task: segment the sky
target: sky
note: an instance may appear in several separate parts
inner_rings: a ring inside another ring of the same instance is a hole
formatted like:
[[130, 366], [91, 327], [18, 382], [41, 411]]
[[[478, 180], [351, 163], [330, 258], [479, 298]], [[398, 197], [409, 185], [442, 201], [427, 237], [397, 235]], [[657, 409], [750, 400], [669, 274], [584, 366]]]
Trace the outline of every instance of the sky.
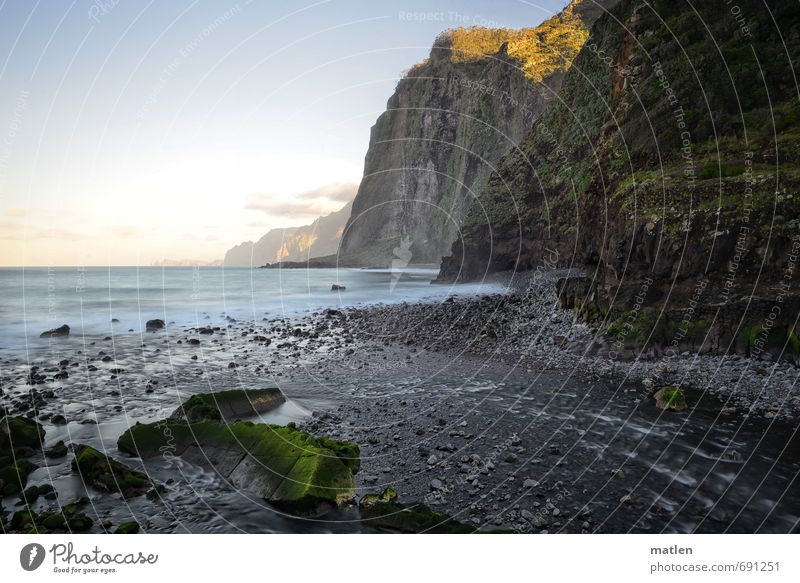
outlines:
[[320, 215], [336, 210], [355, 195], [369, 139], [369, 132], [403, 72], [427, 56], [434, 38], [445, 29], [471, 25], [517, 28], [536, 25], [561, 9], [567, 0], [432, 0], [426, 1], [271, 0], [0, 0], [0, 266], [147, 265], [161, 259], [220, 260], [228, 248], [245, 240], [256, 240], [271, 228], [307, 224]]

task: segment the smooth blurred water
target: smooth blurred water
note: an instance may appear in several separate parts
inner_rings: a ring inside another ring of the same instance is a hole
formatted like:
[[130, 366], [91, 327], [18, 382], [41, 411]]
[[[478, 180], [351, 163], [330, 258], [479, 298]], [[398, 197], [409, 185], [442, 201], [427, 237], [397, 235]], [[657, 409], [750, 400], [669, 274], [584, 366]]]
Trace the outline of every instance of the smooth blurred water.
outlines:
[[[430, 285], [437, 272], [433, 269], [407, 269], [403, 271], [352, 269], [263, 269], [212, 267], [70, 267], [64, 268], [0, 268], [0, 322], [3, 331], [0, 347], [7, 348], [45, 344], [47, 340], [38, 338], [42, 331], [65, 324], [69, 324], [73, 334], [118, 334], [130, 330], [141, 332], [147, 320], [157, 318], [179, 325], [203, 325], [208, 318], [218, 319], [222, 314], [241, 320], [255, 320], [285, 316], [323, 309], [374, 303], [391, 303], [429, 299], [433, 301], [455, 294], [472, 294], [502, 291], [501, 287], [491, 284]], [[332, 284], [345, 285], [347, 291], [331, 292]]]

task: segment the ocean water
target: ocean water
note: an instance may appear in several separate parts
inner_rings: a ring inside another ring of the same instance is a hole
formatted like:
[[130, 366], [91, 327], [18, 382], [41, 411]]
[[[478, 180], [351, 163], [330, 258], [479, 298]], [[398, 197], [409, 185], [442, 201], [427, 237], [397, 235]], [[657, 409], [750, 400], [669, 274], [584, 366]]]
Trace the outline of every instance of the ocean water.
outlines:
[[[43, 331], [65, 324], [69, 325], [73, 334], [100, 335], [142, 331], [147, 320], [158, 318], [176, 325], [197, 326], [227, 316], [240, 320], [257, 320], [302, 314], [328, 308], [422, 300], [440, 301], [450, 295], [467, 295], [504, 291], [500, 285], [485, 283], [450, 285], [430, 285], [437, 273], [435, 269], [409, 268], [402, 271], [362, 269], [263, 269], [211, 267], [82, 267], [40, 268], [0, 268], [0, 324], [3, 332], [0, 338], [0, 350], [46, 345], [47, 340], [38, 338]], [[347, 291], [331, 292], [332, 284], [345, 285]]]

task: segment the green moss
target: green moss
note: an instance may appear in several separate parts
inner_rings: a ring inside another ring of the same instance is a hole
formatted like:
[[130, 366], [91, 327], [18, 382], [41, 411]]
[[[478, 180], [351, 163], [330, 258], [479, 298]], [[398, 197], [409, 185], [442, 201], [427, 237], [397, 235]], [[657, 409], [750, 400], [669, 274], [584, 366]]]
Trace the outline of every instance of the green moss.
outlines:
[[12, 517], [11, 524], [12, 529], [19, 531], [30, 527], [35, 524], [36, 514], [29, 509], [26, 508], [15, 512]]
[[222, 416], [217, 407], [207, 399], [207, 395], [195, 395], [183, 404], [181, 408], [184, 416], [187, 420], [192, 422], [205, 420], [222, 421]]
[[95, 449], [85, 445], [78, 445], [75, 449], [75, 457], [72, 464], [73, 469], [81, 474], [84, 480], [97, 489], [109, 492], [119, 492], [125, 497], [141, 495], [151, 487], [151, 483], [147, 476], [132, 469]]
[[459, 522], [444, 514], [435, 511], [420, 503], [401, 504], [396, 501], [397, 493], [390, 489], [386, 489], [381, 495], [373, 494], [368, 494], [362, 497], [359, 506], [362, 519], [367, 525], [396, 532], [411, 533], [463, 534], [476, 532], [474, 528]]
[[675, 386], [671, 386], [664, 389], [663, 395], [665, 400], [669, 405], [673, 405], [678, 403], [685, 398], [682, 390]]
[[363, 495], [359, 501], [359, 507], [363, 509], [369, 508], [380, 502], [392, 503], [396, 501], [398, 496], [396, 490], [388, 486], [381, 494], [369, 493]]
[[93, 526], [93, 520], [85, 514], [78, 514], [70, 517], [67, 523], [67, 529], [73, 533], [79, 533], [88, 531]]
[[285, 401], [285, 397], [278, 388], [265, 388], [263, 389], [237, 389], [193, 395], [172, 414], [171, 419], [183, 419], [193, 422], [204, 420], [221, 421], [225, 419], [233, 419], [237, 417], [247, 417], [271, 410]]
[[49, 530], [64, 530], [66, 525], [66, 520], [64, 515], [60, 513], [53, 513], [51, 514], [44, 514], [39, 516], [39, 524], [43, 527]]
[[68, 450], [64, 442], [65, 441], [58, 441], [54, 446], [45, 452], [45, 456], [49, 458], [58, 458], [66, 456], [68, 452]]
[[26, 487], [28, 475], [37, 467], [29, 461], [20, 458], [16, 463], [9, 464], [4, 467], [0, 467], [0, 480], [3, 484], [2, 492], [7, 495], [20, 492]]
[[129, 521], [120, 524], [117, 528], [114, 533], [117, 534], [135, 534], [139, 532], [140, 528], [139, 524], [135, 521]]
[[656, 405], [662, 409], [679, 412], [688, 408], [683, 390], [675, 386], [666, 386], [655, 393]]
[[191, 446], [214, 452], [220, 460], [241, 459], [239, 463], [227, 469], [229, 473], [236, 471], [235, 478], [238, 484], [247, 487], [252, 484], [269, 501], [299, 512], [310, 512], [324, 503], [337, 504], [354, 496], [354, 474], [359, 470], [360, 462], [358, 446], [353, 443], [336, 441], [326, 437], [316, 437], [295, 428], [245, 422], [237, 422], [225, 425], [212, 421], [202, 421], [194, 423], [168, 420], [151, 424], [137, 424], [124, 433], [118, 440], [118, 446], [121, 451], [148, 458], [166, 451], [174, 455], [183, 455]]
[[0, 454], [7, 452], [14, 448], [29, 447], [36, 449], [40, 449], [45, 435], [45, 430], [37, 423], [31, 419], [24, 417], [6, 416], [0, 419]]
[[787, 338], [791, 347], [793, 352], [795, 355], [800, 354], [800, 339], [794, 329], [787, 329]]
[[632, 311], [617, 310], [607, 311], [603, 316], [608, 323], [605, 332], [605, 336], [610, 339], [626, 345], [642, 345], [649, 339], [659, 340], [664, 334], [658, 316], [642, 309]]
[[697, 174], [698, 179], [713, 179], [738, 176], [745, 172], [745, 165], [736, 163], [725, 163], [721, 164], [715, 163], [706, 163]]

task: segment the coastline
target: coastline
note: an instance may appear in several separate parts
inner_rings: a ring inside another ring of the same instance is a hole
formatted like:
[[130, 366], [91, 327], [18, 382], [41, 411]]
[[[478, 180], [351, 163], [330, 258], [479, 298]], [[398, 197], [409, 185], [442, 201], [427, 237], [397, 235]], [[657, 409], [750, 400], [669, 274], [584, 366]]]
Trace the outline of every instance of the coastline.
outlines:
[[[29, 389], [54, 392], [35, 405], [45, 426], [56, 412], [66, 413], [67, 432], [77, 444], [98, 423], [96, 445], [113, 446], [122, 425], [164, 417], [189, 394], [238, 387], [279, 386], [294, 407], [266, 420], [278, 423], [293, 421], [311, 433], [355, 441], [361, 447], [362, 471], [356, 476], [359, 495], [393, 486], [403, 501], [420, 501], [478, 529], [529, 532], [716, 532], [723, 528], [710, 507], [702, 519], [708, 493], [694, 501], [692, 492], [708, 484], [723, 500], [742, 472], [766, 472], [760, 458], [785, 463], [782, 473], [788, 480], [800, 459], [780, 460], [786, 434], [796, 426], [797, 402], [794, 365], [705, 356], [627, 362], [575, 352], [592, 336], [591, 328], [573, 324], [570, 311], [559, 309], [554, 287], [562, 271], [497, 276], [508, 293], [425, 302], [325, 310], [292, 318], [248, 322], [226, 317], [207, 326], [213, 333], [199, 334], [200, 327], [169, 327], [163, 332], [52, 342], [29, 361], [3, 354], [3, 400], [10, 413], [25, 413]], [[679, 414], [657, 409], [651, 393], [667, 383], [686, 387], [689, 409]], [[172, 532], [177, 523], [141, 510], [146, 532]], [[783, 533], [789, 523], [768, 512], [764, 530]], [[769, 381], [760, 369], [768, 364], [790, 380], [783, 384]], [[44, 381], [32, 387], [25, 383], [34, 365]], [[62, 466], [49, 467], [40, 477], [70, 473]], [[729, 527], [746, 533], [748, 524]], [[48, 441], [64, 436], [56, 430]], [[784, 435], [780, 444], [771, 435]]]

